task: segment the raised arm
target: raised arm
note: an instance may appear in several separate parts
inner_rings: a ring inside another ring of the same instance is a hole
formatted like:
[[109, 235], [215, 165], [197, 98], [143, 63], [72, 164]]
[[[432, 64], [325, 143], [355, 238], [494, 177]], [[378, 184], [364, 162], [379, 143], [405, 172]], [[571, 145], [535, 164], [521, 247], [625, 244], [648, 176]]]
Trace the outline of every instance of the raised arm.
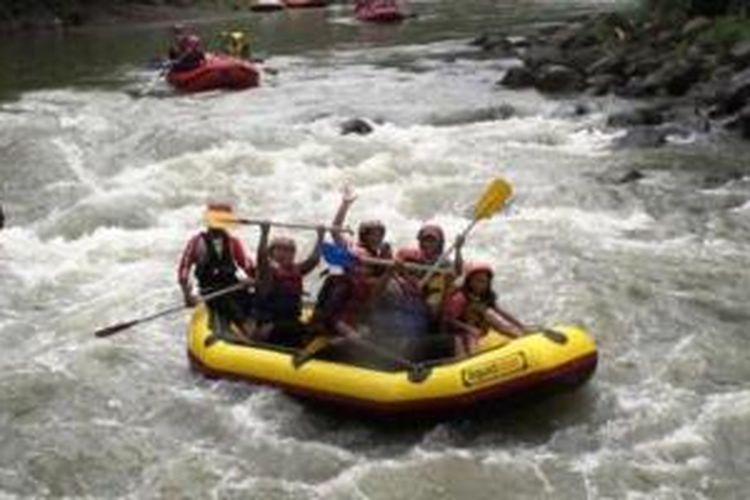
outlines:
[[323, 240], [325, 232], [325, 227], [319, 226], [317, 229], [317, 239], [313, 249], [310, 253], [299, 265], [300, 271], [303, 276], [311, 272], [319, 264], [321, 253], [321, 244]]
[[345, 245], [347, 242], [343, 234], [342, 230], [348, 211], [350, 207], [356, 199], [356, 195], [350, 185], [345, 185], [342, 191], [342, 197], [341, 202], [332, 223], [333, 229], [331, 232], [334, 242], [338, 245]]

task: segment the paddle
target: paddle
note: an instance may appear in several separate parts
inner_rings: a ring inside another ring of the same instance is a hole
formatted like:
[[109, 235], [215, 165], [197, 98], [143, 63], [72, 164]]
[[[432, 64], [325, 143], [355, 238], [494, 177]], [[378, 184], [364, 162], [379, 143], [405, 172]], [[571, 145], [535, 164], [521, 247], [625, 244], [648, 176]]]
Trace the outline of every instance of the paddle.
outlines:
[[[512, 187], [508, 182], [501, 178], [495, 178], [487, 186], [483, 194], [474, 207], [473, 218], [471, 222], [460, 234], [460, 239], [465, 239], [469, 233], [480, 220], [491, 218], [496, 213], [503, 207], [512, 196], [513, 192]], [[455, 248], [455, 240], [432, 265], [425, 276], [421, 280], [420, 285], [424, 286], [443, 264], [445, 260]]]
[[[95, 337], [107, 337], [140, 324], [186, 309], [188, 307], [184, 305], [175, 306], [141, 318], [120, 323], [100, 329], [94, 332]], [[242, 282], [206, 295], [199, 297], [200, 302], [206, 302], [232, 292], [249, 286], [249, 282]]]
[[350, 342], [375, 353], [385, 359], [395, 362], [400, 366], [409, 370], [408, 375], [409, 380], [415, 383], [423, 382], [430, 375], [431, 370], [423, 364], [413, 362], [358, 335], [354, 335], [337, 337], [316, 337], [304, 348], [293, 357], [292, 362], [295, 369], [299, 369], [302, 365], [311, 360], [314, 356], [328, 347], [340, 344], [346, 342]]
[[[389, 267], [400, 266], [406, 269], [418, 271], [430, 271], [433, 266], [414, 263], [396, 261], [396, 260], [359, 256], [356, 255], [344, 245], [340, 245], [333, 243], [325, 242], [321, 244], [321, 251], [323, 258], [328, 265], [339, 267], [347, 267], [358, 262], [379, 266]], [[444, 273], [451, 273], [452, 270], [439, 269], [435, 272]]]
[[149, 82], [138, 94], [140, 96], [145, 96], [151, 94], [156, 85], [169, 71], [174, 65], [178, 63], [182, 59], [175, 61], [168, 60], [161, 62], [159, 71]]
[[[207, 223], [219, 225], [224, 224], [255, 225], [259, 226], [266, 223], [272, 226], [285, 228], [296, 229], [317, 230], [320, 226], [318, 225], [302, 223], [287, 223], [283, 222], [267, 221], [259, 219], [236, 218], [226, 212], [217, 211], [207, 212], [206, 219]], [[338, 231], [342, 232], [353, 233], [352, 228], [343, 228], [331, 226], [322, 226], [328, 231]]]

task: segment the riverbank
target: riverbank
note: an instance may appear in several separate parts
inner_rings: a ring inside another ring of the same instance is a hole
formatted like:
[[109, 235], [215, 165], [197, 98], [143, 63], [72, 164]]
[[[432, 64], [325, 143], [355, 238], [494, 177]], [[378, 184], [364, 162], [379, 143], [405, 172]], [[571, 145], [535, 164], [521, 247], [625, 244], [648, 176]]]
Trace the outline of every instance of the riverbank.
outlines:
[[[513, 89], [533, 88], [548, 95], [562, 95], [601, 96], [611, 94], [626, 98], [646, 99], [650, 104], [632, 111], [611, 116], [608, 123], [613, 126], [636, 127], [662, 127], [667, 123], [678, 123], [682, 128], [704, 132], [716, 129], [737, 130], [745, 139], [750, 139], [750, 19], [737, 17], [710, 18], [698, 17], [679, 22], [637, 18], [621, 13], [607, 13], [577, 19], [573, 22], [542, 27], [527, 33], [484, 33], [471, 42], [490, 57], [518, 59], [519, 64], [509, 69], [497, 83], [501, 86]], [[649, 141], [658, 143], [661, 139], [651, 137]]]
[[74, 1], [52, 1], [0, 7], [0, 33], [54, 29], [76, 28], [86, 26], [102, 26], [126, 23], [130, 24], [141, 23], [164, 22], [200, 18], [210, 15], [217, 15], [248, 9], [251, 0], [174, 0], [157, 4], [134, 1], [128, 2], [97, 2], [85, 5]]

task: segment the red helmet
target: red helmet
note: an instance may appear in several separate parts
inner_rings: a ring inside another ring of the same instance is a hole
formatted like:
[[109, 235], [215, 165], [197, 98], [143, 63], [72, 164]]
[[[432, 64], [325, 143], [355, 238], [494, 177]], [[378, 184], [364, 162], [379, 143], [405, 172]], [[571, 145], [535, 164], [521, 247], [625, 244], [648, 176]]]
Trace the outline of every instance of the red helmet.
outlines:
[[417, 234], [417, 239], [420, 240], [430, 237], [434, 238], [441, 243], [445, 241], [444, 233], [441, 227], [434, 224], [427, 224], [422, 226], [419, 230]]
[[489, 274], [491, 280], [494, 276], [494, 272], [492, 267], [490, 264], [483, 262], [471, 262], [466, 264], [464, 274], [464, 282], [467, 283], [472, 275], [480, 273], [485, 273]]
[[296, 246], [295, 242], [291, 238], [285, 237], [276, 237], [271, 240], [268, 247], [269, 251], [271, 251], [276, 248], [285, 248], [293, 250], [296, 250]]
[[183, 41], [183, 45], [184, 49], [189, 50], [195, 50], [200, 49], [201, 43], [200, 38], [196, 35], [190, 35], [185, 37]]
[[365, 221], [359, 224], [358, 231], [358, 236], [360, 240], [364, 239], [366, 234], [372, 231], [380, 231], [384, 237], [385, 233], [385, 227], [383, 223], [379, 220], [371, 220], [369, 221]]

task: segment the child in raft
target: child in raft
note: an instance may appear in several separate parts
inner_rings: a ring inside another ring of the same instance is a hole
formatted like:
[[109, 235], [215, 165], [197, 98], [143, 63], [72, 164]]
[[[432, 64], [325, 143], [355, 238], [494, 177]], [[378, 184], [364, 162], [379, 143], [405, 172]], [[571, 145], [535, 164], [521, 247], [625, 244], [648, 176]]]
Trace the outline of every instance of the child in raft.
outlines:
[[[443, 259], [435, 269], [442, 272], [433, 273], [429, 279], [425, 280], [427, 272], [405, 270], [402, 274], [414, 294], [420, 295], [430, 314], [431, 330], [436, 331], [438, 327], [445, 301], [452, 290], [452, 285], [456, 278], [462, 274], [463, 265], [462, 250], [465, 239], [461, 234], [456, 240], [453, 260]], [[396, 259], [401, 262], [412, 263], [431, 266], [436, 264], [443, 254], [445, 243], [445, 237], [443, 229], [439, 226], [434, 224], [424, 224], [417, 233], [418, 246], [399, 249], [396, 254]]]
[[341, 203], [332, 223], [333, 228], [332, 236], [336, 244], [349, 247], [361, 261], [346, 268], [343, 273], [329, 275], [324, 282], [318, 297], [312, 323], [316, 328], [325, 332], [345, 336], [358, 336], [357, 325], [370, 304], [378, 297], [391, 277], [393, 268], [364, 263], [367, 258], [391, 259], [392, 255], [391, 246], [384, 240], [386, 232], [383, 223], [377, 220], [364, 222], [359, 225], [357, 242], [348, 241], [341, 230], [350, 207], [357, 198], [350, 186], [344, 186]]
[[270, 343], [292, 347], [299, 345], [302, 339], [304, 328], [300, 320], [302, 310], [303, 278], [315, 269], [320, 260], [320, 246], [325, 233], [325, 227], [317, 227], [317, 240], [312, 251], [304, 260], [295, 263], [296, 245], [292, 239], [285, 237], [275, 237], [269, 241], [270, 223], [262, 223], [261, 233], [257, 255], [257, 263], [256, 314], [261, 325], [258, 336], [262, 339]]
[[522, 336], [526, 328], [523, 324], [508, 313], [499, 308], [496, 303], [496, 295], [492, 288], [493, 270], [488, 264], [479, 264], [469, 265], [464, 277], [462, 286], [451, 294], [446, 303], [443, 314], [443, 324], [446, 331], [455, 335], [455, 353], [458, 358], [470, 355], [476, 351], [480, 338], [487, 334], [491, 327], [503, 333], [518, 337]]

